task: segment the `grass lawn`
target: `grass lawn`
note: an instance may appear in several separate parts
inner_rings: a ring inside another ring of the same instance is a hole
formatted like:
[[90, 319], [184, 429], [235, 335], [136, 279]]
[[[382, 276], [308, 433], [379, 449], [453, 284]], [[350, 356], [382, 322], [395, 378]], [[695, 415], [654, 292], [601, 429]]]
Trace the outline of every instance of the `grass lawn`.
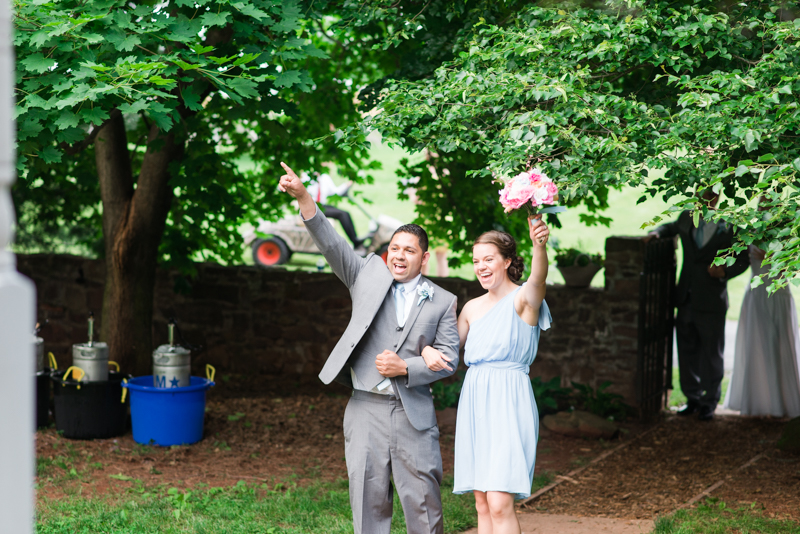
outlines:
[[681, 510], [668, 517], [661, 517], [656, 520], [655, 528], [652, 534], [727, 534], [732, 533], [751, 534], [800, 534], [800, 525], [795, 521], [766, 518], [754, 506], [734, 509], [727, 507], [725, 503], [712, 498], [693, 510]]
[[[229, 488], [207, 488], [190, 491], [174, 488], [145, 488], [141, 486], [111, 499], [76, 496], [53, 502], [38, 505], [36, 522], [38, 534], [97, 534], [104, 533], [125, 534], [171, 534], [175, 533], [210, 534], [238, 533], [259, 534], [319, 533], [332, 534], [353, 532], [347, 481], [340, 480], [335, 482], [319, 482], [306, 487], [298, 487], [291, 483], [280, 483], [273, 486], [240, 484]], [[473, 495], [452, 495], [452, 476], [442, 484], [443, 507], [446, 533], [461, 532], [476, 525]], [[407, 532], [401, 506], [395, 494], [392, 534], [401, 534]]]

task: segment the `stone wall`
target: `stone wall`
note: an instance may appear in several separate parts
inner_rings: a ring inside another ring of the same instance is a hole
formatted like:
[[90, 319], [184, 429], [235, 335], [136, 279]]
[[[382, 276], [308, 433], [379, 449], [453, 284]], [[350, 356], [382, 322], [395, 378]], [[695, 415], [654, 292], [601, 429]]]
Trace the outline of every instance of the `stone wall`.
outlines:
[[[226, 267], [213, 264], [197, 264], [197, 274], [187, 283], [177, 272], [159, 271], [157, 280], [154, 320], [154, 346], [166, 342], [166, 320], [175, 316], [187, 342], [205, 347], [193, 360], [193, 371], [198, 375], [206, 362], [215, 366], [219, 372], [281, 374], [292, 380], [313, 381], [347, 324], [351, 309], [349, 293], [334, 275], [242, 266]], [[624, 395], [628, 403], [636, 406], [637, 327], [639, 280], [644, 248], [639, 238], [608, 238], [606, 248], [605, 288], [576, 289], [558, 285], [548, 286], [546, 298], [553, 316], [553, 328], [542, 335], [539, 353], [530, 373], [546, 380], [561, 375], [564, 386], [574, 381], [595, 387], [607, 380], [615, 384], [610, 390]], [[103, 261], [63, 255], [19, 255], [17, 268], [37, 284], [39, 320], [49, 319], [42, 332], [48, 351], [54, 352], [63, 367], [71, 361], [70, 345], [86, 341], [86, 318], [90, 309], [100, 316], [104, 278]], [[459, 297], [459, 306], [483, 292], [478, 283], [455, 278], [433, 280]]]

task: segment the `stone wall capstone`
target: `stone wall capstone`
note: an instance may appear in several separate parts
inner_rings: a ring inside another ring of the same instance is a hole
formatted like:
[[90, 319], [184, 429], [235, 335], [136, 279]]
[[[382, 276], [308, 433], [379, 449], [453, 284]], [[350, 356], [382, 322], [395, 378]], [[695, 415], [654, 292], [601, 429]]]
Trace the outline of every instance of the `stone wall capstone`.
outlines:
[[[154, 347], [166, 342], [168, 318], [175, 317], [187, 342], [205, 347], [192, 361], [194, 374], [200, 374], [206, 362], [216, 366], [218, 373], [241, 373], [283, 375], [292, 380], [313, 381], [347, 325], [352, 308], [348, 291], [333, 274], [198, 263], [196, 275], [187, 284], [177, 271], [159, 270], [155, 291], [153, 337]], [[644, 246], [640, 238], [611, 237], [606, 241], [605, 287], [580, 289], [549, 284], [546, 298], [553, 317], [553, 327], [542, 335], [538, 354], [530, 373], [545, 380], [559, 375], [565, 387], [572, 381], [596, 387], [608, 380], [614, 385], [608, 390], [623, 395], [628, 403], [636, 407], [637, 339], [639, 296], [639, 274], [643, 264]], [[71, 344], [86, 341], [86, 318], [90, 310], [100, 315], [105, 274], [103, 261], [64, 255], [18, 255], [18, 271], [33, 279], [37, 287], [39, 321], [49, 320], [42, 331], [47, 351], [52, 351], [64, 368], [71, 362]], [[484, 292], [478, 282], [452, 278], [432, 278], [438, 284], [457, 295], [459, 306]]]

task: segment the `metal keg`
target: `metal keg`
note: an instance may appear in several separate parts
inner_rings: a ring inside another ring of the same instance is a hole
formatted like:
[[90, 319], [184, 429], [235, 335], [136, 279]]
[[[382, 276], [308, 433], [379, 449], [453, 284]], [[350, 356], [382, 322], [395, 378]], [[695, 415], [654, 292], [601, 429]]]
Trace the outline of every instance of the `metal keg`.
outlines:
[[89, 342], [80, 344], [74, 344], [72, 353], [73, 357], [73, 366], [81, 369], [84, 373], [83, 382], [91, 382], [108, 381], [108, 376], [109, 356], [107, 343], [101, 342], [94, 342], [94, 319], [91, 313], [88, 322], [88, 332]]
[[168, 325], [168, 344], [159, 346], [153, 353], [153, 383], [154, 387], [166, 388], [185, 387], [190, 385], [191, 352], [185, 348], [174, 344], [174, 337], [175, 323], [171, 321]]
[[36, 384], [35, 388], [36, 392], [36, 426], [41, 427], [46, 426], [49, 422], [50, 388], [50, 375], [46, 368], [46, 364], [43, 338], [39, 337], [41, 325], [37, 322], [33, 338], [36, 355]]
[[37, 364], [36, 371], [38, 373], [44, 371], [46, 366], [46, 362], [44, 348], [44, 341], [42, 337], [34, 336], [34, 342], [36, 349], [36, 360]]

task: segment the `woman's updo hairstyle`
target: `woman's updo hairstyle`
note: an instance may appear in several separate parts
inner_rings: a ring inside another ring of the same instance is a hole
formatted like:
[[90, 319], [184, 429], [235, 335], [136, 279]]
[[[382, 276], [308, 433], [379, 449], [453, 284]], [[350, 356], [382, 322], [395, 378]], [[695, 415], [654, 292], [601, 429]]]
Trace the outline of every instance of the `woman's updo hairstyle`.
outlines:
[[473, 246], [479, 244], [490, 244], [496, 246], [500, 253], [504, 259], [511, 259], [511, 263], [508, 268], [507, 272], [509, 279], [517, 284], [521, 278], [524, 271], [524, 262], [522, 257], [518, 256], [516, 252], [517, 246], [513, 237], [509, 233], [492, 230], [481, 234], [476, 240]]

